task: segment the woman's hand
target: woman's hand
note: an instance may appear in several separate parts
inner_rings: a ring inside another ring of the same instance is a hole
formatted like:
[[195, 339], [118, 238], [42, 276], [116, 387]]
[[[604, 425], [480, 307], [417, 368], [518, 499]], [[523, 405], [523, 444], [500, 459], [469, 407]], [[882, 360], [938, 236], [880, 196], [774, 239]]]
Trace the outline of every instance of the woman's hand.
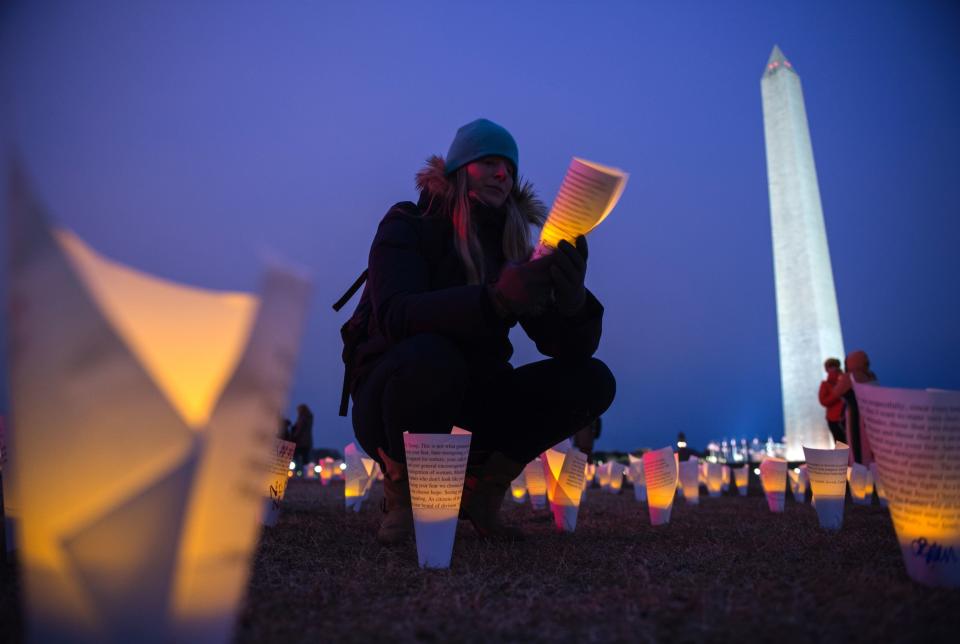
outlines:
[[557, 307], [562, 316], [572, 316], [578, 313], [582, 308], [586, 300], [586, 293], [584, 284], [588, 252], [586, 238], [581, 235], [576, 238], [576, 248], [564, 239], [558, 244], [556, 252], [552, 254], [555, 260], [550, 272], [553, 283]]
[[541, 310], [548, 300], [552, 285], [550, 269], [554, 262], [553, 256], [549, 255], [538, 259], [521, 264], [508, 264], [504, 266], [496, 283], [489, 286], [488, 291], [491, 300], [500, 317], [505, 318], [531, 315]]

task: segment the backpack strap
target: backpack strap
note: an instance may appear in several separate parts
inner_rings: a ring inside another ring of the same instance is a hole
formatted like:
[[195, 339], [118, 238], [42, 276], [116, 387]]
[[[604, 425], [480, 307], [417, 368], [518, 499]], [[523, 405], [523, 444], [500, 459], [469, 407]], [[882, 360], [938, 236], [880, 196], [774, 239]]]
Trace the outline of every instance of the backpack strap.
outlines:
[[368, 276], [368, 269], [365, 269], [355, 281], [347, 290], [333, 305], [334, 311], [339, 312], [366, 281]]

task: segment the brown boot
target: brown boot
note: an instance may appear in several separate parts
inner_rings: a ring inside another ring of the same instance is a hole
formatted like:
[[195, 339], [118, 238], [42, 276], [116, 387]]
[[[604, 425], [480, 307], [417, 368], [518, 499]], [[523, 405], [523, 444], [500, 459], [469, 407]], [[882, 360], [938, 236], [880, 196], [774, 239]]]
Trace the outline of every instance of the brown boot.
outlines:
[[382, 449], [378, 448], [378, 452], [385, 465], [384, 482], [384, 500], [382, 506], [385, 515], [377, 532], [377, 541], [383, 545], [395, 545], [407, 541], [413, 534], [413, 517], [406, 465], [392, 460]]
[[499, 452], [493, 452], [485, 461], [476, 465], [468, 464], [461, 504], [461, 516], [469, 520], [482, 539], [499, 539], [513, 541], [524, 540], [524, 535], [519, 529], [505, 525], [501, 522], [499, 514], [502, 502], [511, 482], [522, 472], [525, 464], [515, 462]]

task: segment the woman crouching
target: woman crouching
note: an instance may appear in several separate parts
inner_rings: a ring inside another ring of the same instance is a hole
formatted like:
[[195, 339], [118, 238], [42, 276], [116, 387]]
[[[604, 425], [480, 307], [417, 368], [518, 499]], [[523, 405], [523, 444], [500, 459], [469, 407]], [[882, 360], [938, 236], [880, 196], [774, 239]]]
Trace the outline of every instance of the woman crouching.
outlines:
[[[383, 544], [399, 543], [412, 535], [413, 523], [402, 433], [449, 433], [454, 424], [473, 433], [460, 512], [483, 537], [520, 538], [519, 532], [500, 523], [499, 512], [505, 491], [530, 460], [598, 418], [612, 404], [616, 380], [604, 363], [592, 357], [601, 337], [602, 304], [585, 288], [587, 241], [581, 236], [574, 245], [563, 241], [553, 253], [530, 262], [534, 236], [530, 228], [542, 226], [546, 212], [529, 183], [518, 183], [518, 148], [509, 131], [483, 118], [459, 128], [445, 160], [434, 155], [417, 175], [419, 201], [394, 204], [381, 222], [370, 251], [365, 296], [372, 309], [366, 339], [356, 350], [348, 386], [354, 402], [352, 417], [356, 438], [366, 452], [379, 460], [384, 473], [385, 515], [376, 537]], [[513, 349], [507, 334], [518, 322], [547, 359], [515, 368], [509, 362]]]

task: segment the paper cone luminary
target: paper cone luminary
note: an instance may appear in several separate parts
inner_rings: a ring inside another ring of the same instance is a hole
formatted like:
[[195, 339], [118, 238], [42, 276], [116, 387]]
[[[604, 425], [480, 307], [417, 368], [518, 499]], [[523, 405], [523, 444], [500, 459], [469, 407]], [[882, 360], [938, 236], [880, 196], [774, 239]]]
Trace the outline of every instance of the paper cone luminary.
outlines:
[[543, 467], [540, 458], [536, 458], [525, 466], [524, 471], [524, 477], [531, 504], [534, 509], [543, 509], [546, 505], [546, 498], [547, 486]]
[[639, 502], [647, 502], [646, 484], [642, 458], [630, 454], [629, 457], [633, 483], [635, 500]]
[[747, 496], [749, 487], [749, 476], [750, 468], [748, 464], [741, 467], [733, 469], [734, 479], [738, 494], [741, 496]]
[[593, 482], [596, 475], [597, 470], [597, 466], [593, 463], [588, 462], [585, 467], [585, 480], [588, 487]]
[[878, 480], [882, 485], [908, 574], [914, 580], [925, 585], [960, 588], [960, 469], [957, 465], [957, 454], [960, 447], [960, 391], [902, 389], [855, 383], [854, 387], [868, 444], [877, 463]]
[[344, 461], [347, 467], [344, 471], [345, 479], [344, 491], [345, 507], [359, 513], [363, 502], [367, 497], [375, 479], [375, 471], [378, 467], [375, 461], [352, 442], [344, 448]]
[[668, 446], [661, 449], [647, 452], [643, 456], [644, 472], [647, 490], [648, 510], [652, 525], [661, 525], [669, 522], [677, 486], [678, 475], [677, 464], [672, 448]]
[[289, 465], [295, 449], [295, 443], [277, 438], [274, 442], [269, 464], [262, 518], [263, 524], [270, 527], [276, 525], [289, 476]]
[[511, 483], [510, 494], [511, 492], [511, 497], [517, 504], [523, 504], [526, 500], [527, 494], [525, 478], [522, 472], [521, 475], [514, 479]]
[[622, 464], [611, 460], [608, 464], [610, 471], [610, 479], [607, 491], [613, 494], [620, 494], [623, 484], [625, 468]]
[[546, 451], [540, 458], [544, 464], [547, 483], [547, 494], [554, 517], [556, 529], [561, 532], [571, 532], [575, 530], [580, 501], [583, 488], [583, 474], [587, 456], [578, 449], [572, 446], [568, 440]]
[[848, 467], [847, 476], [850, 491], [853, 502], [859, 505], [867, 505], [871, 502], [867, 494], [867, 478], [869, 474], [868, 468], [858, 463], [854, 463]]
[[849, 454], [849, 448], [839, 441], [834, 449], [825, 449], [803, 446], [806, 462], [806, 469], [820, 526], [825, 530], [836, 531], [842, 528], [846, 489], [846, 471]]
[[335, 468], [336, 470], [334, 459], [326, 456], [320, 464], [321, 465], [320, 478], [322, 485], [327, 486], [331, 481], [335, 475]]
[[599, 486], [604, 492], [609, 490], [611, 475], [611, 462], [610, 462], [600, 464], [597, 468], [597, 478]]
[[722, 492], [725, 493], [729, 490], [729, 488], [731, 481], [731, 468], [726, 465], [722, 465]]
[[779, 513], [784, 511], [784, 506], [787, 475], [787, 463], [784, 459], [773, 457], [768, 457], [760, 463], [761, 481], [765, 493], [769, 508], [771, 512]]
[[694, 505], [699, 505], [699, 475], [700, 467], [697, 457], [691, 457], [686, 461], [679, 461], [678, 466], [679, 470], [678, 474], [680, 483], [682, 487], [684, 498], [687, 504]]
[[[265, 481], [269, 471], [276, 426], [292, 376], [309, 290], [307, 281], [280, 270], [268, 269], [259, 295], [194, 288], [149, 275], [100, 256], [73, 233], [50, 229], [15, 163], [9, 187], [10, 333], [17, 349], [10, 354], [11, 397], [15, 404], [10, 424], [11, 457], [4, 475], [5, 492], [18, 512], [18, 538], [25, 618], [33, 642], [224, 642], [230, 639], [237, 607], [247, 587], [252, 552], [261, 529]], [[70, 462], [56, 481], [37, 464]]]
[[415, 537], [420, 568], [449, 568], [458, 518], [471, 437], [471, 433], [455, 426], [451, 434], [416, 434], [404, 432], [404, 443], [408, 476], [413, 512]]
[[723, 489], [722, 470], [722, 465], [718, 463], [708, 463], [706, 465], [706, 483], [708, 492], [711, 497], [719, 497], [722, 493]]

